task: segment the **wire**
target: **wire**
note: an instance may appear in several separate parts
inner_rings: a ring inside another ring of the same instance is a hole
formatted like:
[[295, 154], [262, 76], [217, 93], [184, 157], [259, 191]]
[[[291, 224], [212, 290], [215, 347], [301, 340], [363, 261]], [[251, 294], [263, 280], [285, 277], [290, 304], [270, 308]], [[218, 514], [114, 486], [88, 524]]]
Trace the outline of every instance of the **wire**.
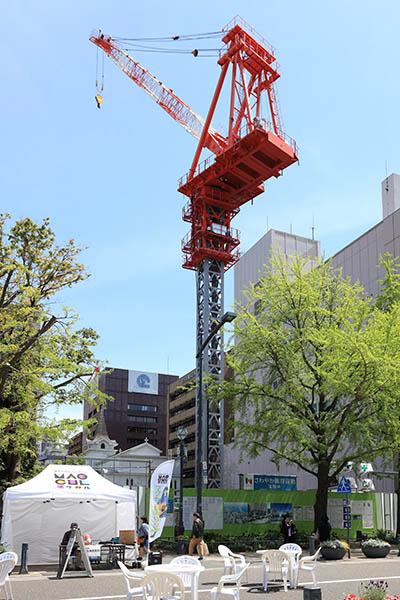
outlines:
[[208, 56], [216, 56], [219, 50], [218, 48], [199, 48], [194, 50], [186, 49], [176, 50], [172, 50], [165, 48], [161, 48], [147, 47], [145, 46], [133, 44], [123, 49], [125, 51], [135, 50], [135, 52], [165, 53], [174, 54], [192, 54], [197, 51], [196, 57], [200, 52], [209, 52], [213, 54], [208, 54]]
[[219, 31], [202, 33], [198, 34], [177, 35], [173, 36], [164, 37], [144, 38], [134, 38], [116, 37], [111, 38], [116, 41], [125, 41], [158, 42], [164, 42], [179, 41], [193, 39], [204, 39], [214, 37], [219, 37], [224, 32], [221, 30]]

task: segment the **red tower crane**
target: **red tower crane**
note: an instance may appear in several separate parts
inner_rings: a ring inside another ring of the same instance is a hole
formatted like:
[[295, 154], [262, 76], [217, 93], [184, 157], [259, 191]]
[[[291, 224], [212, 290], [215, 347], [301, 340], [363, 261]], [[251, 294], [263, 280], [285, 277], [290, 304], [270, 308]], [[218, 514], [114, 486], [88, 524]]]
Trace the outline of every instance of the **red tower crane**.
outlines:
[[[91, 36], [90, 40], [104, 51], [131, 79], [141, 87], [173, 118], [199, 140], [192, 164], [187, 174], [179, 181], [179, 191], [189, 198], [183, 209], [183, 220], [191, 224], [191, 230], [182, 241], [183, 267], [197, 271], [197, 346], [198, 350], [222, 315], [224, 271], [239, 260], [239, 234], [230, 224], [242, 205], [264, 191], [263, 183], [271, 177], [279, 177], [284, 169], [298, 160], [296, 142], [284, 133], [274, 84], [280, 75], [274, 48], [238, 16], [223, 29], [223, 47], [219, 53], [220, 74], [208, 113], [205, 121], [147, 70], [122, 50], [114, 40], [101, 33]], [[208, 487], [220, 487], [223, 462], [223, 406], [210, 411], [201, 384], [197, 388], [196, 406], [197, 456], [196, 478], [198, 488], [202, 483], [200, 469], [207, 473]], [[211, 339], [206, 349], [206, 361], [198, 351], [197, 378], [201, 383], [203, 373], [221, 376], [223, 371], [222, 335], [217, 333]], [[211, 123], [230, 66], [231, 74], [229, 86], [230, 98], [226, 136], [212, 128]], [[200, 163], [202, 149], [208, 149], [214, 154]], [[198, 457], [206, 457], [205, 466]]]

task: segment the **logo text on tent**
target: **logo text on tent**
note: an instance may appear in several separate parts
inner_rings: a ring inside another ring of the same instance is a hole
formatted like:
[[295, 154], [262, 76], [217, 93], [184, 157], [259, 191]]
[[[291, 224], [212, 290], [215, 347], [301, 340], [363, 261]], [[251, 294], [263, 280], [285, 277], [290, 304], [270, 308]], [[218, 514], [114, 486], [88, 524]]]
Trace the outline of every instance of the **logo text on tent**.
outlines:
[[58, 473], [54, 473], [55, 483], [58, 488], [77, 489], [88, 489], [90, 485], [87, 474], [86, 473], [68, 474], [68, 472], [60, 472]]

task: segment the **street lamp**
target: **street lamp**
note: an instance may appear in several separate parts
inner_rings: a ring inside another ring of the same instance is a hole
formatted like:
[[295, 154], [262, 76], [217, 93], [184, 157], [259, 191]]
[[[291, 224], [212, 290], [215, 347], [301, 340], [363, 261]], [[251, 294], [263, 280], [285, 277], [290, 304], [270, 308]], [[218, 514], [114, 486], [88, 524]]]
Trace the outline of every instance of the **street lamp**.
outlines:
[[204, 350], [211, 340], [225, 323], [231, 322], [237, 317], [236, 313], [227, 311], [221, 319], [214, 324], [205, 340], [200, 339], [198, 350], [196, 355], [198, 379], [197, 384], [198, 389], [196, 410], [196, 476], [197, 498], [197, 511], [202, 519], [202, 496], [203, 474], [203, 448], [202, 444], [203, 430], [203, 414], [202, 410], [203, 398], [203, 383], [202, 379], [203, 361], [203, 354]]
[[179, 450], [180, 454], [180, 481], [179, 504], [179, 517], [177, 529], [177, 535], [179, 536], [184, 535], [183, 510], [183, 473], [184, 455], [184, 451], [185, 447], [184, 442], [185, 439], [188, 435], [188, 430], [184, 427], [179, 427], [176, 433], [178, 438], [180, 442]]

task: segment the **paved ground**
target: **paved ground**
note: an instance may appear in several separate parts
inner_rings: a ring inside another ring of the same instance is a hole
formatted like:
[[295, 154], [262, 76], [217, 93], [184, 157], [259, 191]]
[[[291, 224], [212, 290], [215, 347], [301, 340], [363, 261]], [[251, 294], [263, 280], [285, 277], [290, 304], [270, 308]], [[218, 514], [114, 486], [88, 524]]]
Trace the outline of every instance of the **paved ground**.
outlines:
[[[107, 570], [95, 570], [93, 578], [82, 577], [80, 573], [71, 572], [65, 579], [57, 580], [55, 567], [31, 567], [29, 575], [12, 574], [11, 578], [14, 600], [124, 600], [127, 591], [124, 578], [119, 569]], [[353, 551], [351, 559], [345, 558], [339, 561], [318, 561], [316, 569], [318, 584], [321, 588], [323, 600], [342, 600], [347, 593], [357, 593], [361, 581], [368, 581], [372, 579], [383, 579], [389, 582], [389, 593], [400, 595], [400, 559], [397, 555], [397, 550], [393, 550], [385, 559], [367, 559], [358, 551]], [[274, 600], [301, 600], [303, 596], [303, 586], [313, 584], [308, 573], [301, 573], [299, 587], [286, 593], [279, 586], [269, 589], [266, 595], [261, 588], [262, 573], [261, 560], [256, 554], [249, 553], [244, 555], [250, 564], [247, 583], [245, 576], [240, 593], [241, 600], [266, 600], [267, 595]], [[210, 590], [217, 584], [222, 572], [223, 561], [218, 555], [211, 555], [202, 562], [206, 570], [200, 576], [199, 600], [210, 600]], [[167, 563], [173, 557], [164, 555], [163, 561]], [[1, 599], [5, 598], [3, 590], [0, 594]], [[187, 593], [187, 600], [191, 597]]]

